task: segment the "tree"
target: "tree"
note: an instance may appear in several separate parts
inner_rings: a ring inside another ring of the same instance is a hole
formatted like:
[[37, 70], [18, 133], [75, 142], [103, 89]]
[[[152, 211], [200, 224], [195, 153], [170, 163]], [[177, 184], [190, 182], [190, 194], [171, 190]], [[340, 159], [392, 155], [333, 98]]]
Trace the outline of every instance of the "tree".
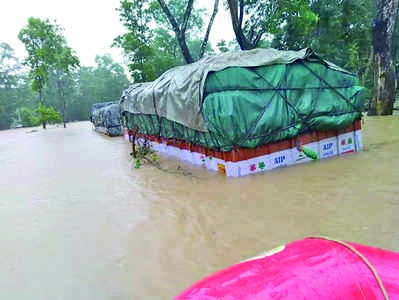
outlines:
[[382, 0], [375, 19], [373, 23], [373, 42], [375, 94], [368, 113], [370, 115], [391, 115], [392, 113], [396, 95], [396, 83], [395, 60], [394, 62], [395, 52], [393, 40], [398, 12], [399, 0]]
[[[195, 61], [187, 45], [186, 38], [186, 33], [191, 13], [192, 13], [194, 0], [188, 0], [186, 7], [183, 14], [177, 15], [172, 14], [169, 6], [174, 5], [176, 8], [176, 3], [181, 3], [181, 1], [170, 1], [169, 5], [163, 0], [157, 0], [159, 4], [167, 18], [174, 32], [184, 58], [186, 63], [191, 63]], [[217, 13], [218, 12], [219, 0], [215, 0], [214, 5], [213, 11], [208, 24], [206, 32], [201, 44], [199, 57], [198, 59], [202, 58], [205, 52], [209, 37], [212, 26]], [[180, 22], [178, 21], [180, 18]]]
[[307, 0], [272, 0], [268, 1], [246, 0], [227, 0], [227, 3], [231, 18], [233, 28], [238, 43], [242, 50], [249, 50], [257, 47], [265, 33], [276, 34], [282, 30], [282, 25], [289, 20], [294, 20], [299, 30], [308, 31], [317, 23], [317, 15], [311, 11]]
[[71, 88], [73, 84], [72, 75], [79, 67], [80, 63], [79, 58], [76, 56], [71, 48], [67, 46], [66, 41], [59, 50], [57, 54], [55, 63], [52, 69], [52, 72], [55, 78], [58, 94], [61, 103], [62, 119], [64, 128], [66, 128], [66, 118], [67, 104], [66, 95]]
[[73, 82], [75, 83], [73, 86], [74, 92], [71, 96], [70, 107], [68, 117], [72, 120], [87, 120], [89, 116], [91, 107], [94, 103], [112, 101], [118, 100], [121, 96], [122, 92], [129, 84], [129, 82], [122, 66], [114, 61], [112, 59], [110, 55], [96, 56], [96, 67], [90, 67], [82, 66], [78, 72], [73, 74]]
[[18, 60], [15, 56], [14, 51], [7, 43], [0, 43], [0, 130], [12, 127], [18, 117], [17, 109], [22, 106], [26, 106], [30, 108], [34, 108], [34, 96], [28, 84], [28, 78]]
[[122, 23], [128, 30], [128, 32], [115, 38], [113, 46], [117, 46], [122, 48], [129, 62], [128, 67], [134, 80], [135, 81], [139, 82], [151, 80], [147, 74], [146, 70], [150, 64], [150, 60], [153, 55], [153, 50], [151, 47], [151, 43], [153, 35], [153, 31], [149, 27], [152, 17], [151, 12], [148, 8], [148, 0], [120, 0], [120, 6], [117, 10], [120, 15], [120, 19]]
[[[185, 64], [186, 62], [172, 26], [157, 0], [121, 0], [120, 5], [118, 9], [122, 23], [128, 30], [128, 32], [117, 37], [112, 45], [122, 48], [127, 61], [129, 70], [135, 82], [140, 82], [151, 81], [167, 70], [175, 66]], [[204, 9], [195, 9], [193, 8], [188, 19], [184, 36], [189, 54], [194, 62], [204, 55], [211, 52], [211, 48], [208, 41], [212, 21], [208, 27], [207, 33], [204, 39], [200, 38], [202, 35]], [[182, 24], [186, 9], [185, 1], [173, 0], [167, 2], [168, 9], [178, 24]], [[216, 16], [215, 8], [213, 15]]]
[[[45, 85], [48, 81], [51, 69], [55, 69], [68, 74], [70, 68], [75, 66], [78, 62], [77, 58], [72, 53], [71, 49], [67, 47], [65, 39], [62, 34], [62, 30], [60, 26], [56, 24], [52, 24], [47, 18], [43, 21], [38, 18], [28, 18], [28, 24], [19, 32], [18, 37], [24, 44], [29, 56], [23, 61], [30, 69], [29, 75], [31, 79], [31, 84], [32, 90], [39, 92], [39, 104], [46, 106], [42, 96], [42, 92]], [[43, 118], [43, 128], [46, 129], [46, 120]]]
[[12, 122], [15, 112], [17, 100], [16, 93], [16, 89], [19, 81], [17, 73], [20, 68], [18, 61], [14, 54], [14, 50], [6, 43], [1, 43], [0, 46], [0, 129], [9, 128]]
[[29, 127], [36, 126], [40, 125], [40, 119], [39, 119], [34, 111], [24, 106], [22, 106], [16, 110], [16, 114], [17, 116], [15, 120], [15, 127], [20, 126], [25, 127]]
[[312, 0], [310, 8], [314, 13], [318, 15], [318, 21], [315, 27], [311, 31], [307, 32], [299, 30], [295, 18], [289, 18], [282, 27], [280, 32], [274, 35], [272, 43], [272, 47], [285, 50], [291, 49], [298, 50], [306, 47], [310, 47], [322, 57], [333, 62], [338, 65], [358, 74], [363, 83], [372, 89], [372, 76], [370, 76], [372, 65], [370, 62], [371, 54], [371, 27], [370, 25], [374, 15], [373, 0]]
[[52, 122], [57, 123], [61, 121], [61, 117], [60, 115], [54, 108], [45, 106], [41, 103], [40, 102], [36, 110], [38, 121], [39, 119], [39, 124], [41, 123], [45, 123]]
[[16, 73], [20, 68], [18, 60], [15, 56], [14, 51], [9, 44], [5, 43], [0, 43], [0, 87], [10, 87], [15, 85], [15, 79]]

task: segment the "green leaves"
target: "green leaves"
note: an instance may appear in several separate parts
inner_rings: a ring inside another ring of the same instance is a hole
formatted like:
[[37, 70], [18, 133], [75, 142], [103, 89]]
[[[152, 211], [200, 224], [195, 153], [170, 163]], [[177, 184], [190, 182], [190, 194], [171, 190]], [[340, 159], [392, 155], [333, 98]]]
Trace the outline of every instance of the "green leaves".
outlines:
[[51, 68], [64, 70], [63, 71], [68, 74], [78, 67], [79, 67], [79, 59], [74, 54], [71, 48], [67, 46], [66, 41], [62, 33], [62, 28], [56, 23], [52, 23], [47, 19], [43, 20], [32, 17], [28, 19], [28, 24], [22, 28], [17, 37], [23, 42], [28, 53], [28, 56], [23, 63], [31, 69], [29, 73], [32, 83], [32, 89], [35, 91], [40, 91], [44, 86], [48, 80], [49, 74]]
[[266, 33], [275, 34], [284, 31], [285, 24], [288, 22], [292, 22], [296, 23], [297, 30], [301, 32], [310, 32], [314, 27], [317, 24], [318, 18], [317, 14], [313, 12], [310, 8], [307, 0], [281, 0], [279, 1], [275, 0], [273, 1], [256, 1], [250, 4], [246, 9], [252, 20], [246, 23], [246, 27], [248, 31], [252, 29], [248, 27], [257, 26], [265, 30]]
[[26, 84], [27, 80], [22, 68], [18, 60], [15, 56], [14, 51], [7, 43], [0, 43], [0, 130], [8, 128], [12, 126], [14, 120], [17, 116], [16, 111], [17, 107], [21, 106], [22, 101], [26, 105], [30, 105], [33, 98], [33, 95], [28, 85]]
[[[139, 82], [152, 81], [164, 72], [172, 67], [186, 63], [178, 43], [174, 29], [165, 13], [157, 0], [121, 0], [118, 10], [122, 24], [125, 26], [128, 32], [115, 38], [113, 46], [122, 48], [125, 56], [128, 62], [128, 67], [132, 77], [135, 82]], [[184, 35], [185, 42], [189, 53], [195, 61], [200, 57], [201, 39], [204, 24], [203, 17], [206, 10], [195, 8], [191, 12]], [[170, 0], [165, 2], [176, 22], [180, 30], [183, 25], [187, 6], [187, 0]], [[205, 49], [210, 52], [210, 45]]]
[[59, 113], [53, 108], [48, 106], [44, 106], [43, 104], [39, 103], [38, 107], [34, 110], [30, 109], [27, 107], [23, 106], [17, 109], [16, 113], [17, 117], [14, 121], [14, 125], [15, 127], [19, 126], [28, 127], [38, 126], [44, 122], [58, 123], [61, 122], [61, 117]]
[[242, 50], [249, 50], [260, 46], [272, 35], [280, 35], [286, 32], [287, 24], [295, 24], [295, 31], [299, 32], [302, 34], [310, 32], [314, 28], [318, 21], [317, 15], [310, 9], [308, 0], [263, 0], [259, 1], [253, 0], [228, 0], [228, 5], [232, 19], [233, 28], [238, 42]]
[[25, 45], [25, 47], [28, 53], [28, 57], [25, 59], [24, 64], [30, 67], [30, 77], [32, 81], [32, 89], [39, 92], [43, 87], [48, 79], [48, 71], [51, 65], [55, 64], [57, 51], [65, 41], [63, 37], [59, 33], [61, 30], [58, 25], [51, 24], [49, 20], [47, 19], [43, 21], [38, 18], [28, 18], [28, 24], [19, 32], [18, 37]]
[[72, 81], [73, 85], [71, 89], [67, 89], [67, 91], [72, 90], [71, 94], [67, 96], [69, 102], [68, 109], [68, 118], [71, 120], [87, 120], [92, 104], [100, 102], [110, 101], [114, 101], [120, 98], [122, 91], [128, 86], [129, 82], [123, 67], [117, 63], [108, 55], [95, 57], [96, 65], [95, 67], [88, 67], [82, 66], [77, 74], [73, 74]]
[[219, 52], [224, 53], [229, 51], [229, 49], [225, 40], [222, 40], [218, 42], [217, 45], [216, 45], [219, 51]]
[[17, 109], [17, 118], [14, 125], [17, 126], [30, 127], [37, 126], [41, 123], [40, 122], [39, 118], [36, 116], [35, 111], [32, 110], [26, 107], [21, 107]]
[[37, 106], [36, 112], [39, 123], [39, 124], [44, 122], [46, 123], [48, 122], [57, 123], [61, 122], [61, 117], [59, 113], [52, 107], [43, 105], [42, 103], [39, 103], [38, 108]]
[[120, 12], [120, 19], [122, 23], [128, 30], [128, 32], [115, 38], [113, 46], [119, 47], [123, 49], [126, 57], [129, 61], [128, 66], [134, 81], [138, 82], [152, 80], [152, 75], [144, 72], [152, 56], [151, 42], [153, 37], [153, 31], [149, 26], [153, 19], [151, 13], [151, 8], [146, 0], [120, 0], [120, 8], [116, 9]]
[[[62, 33], [62, 29], [56, 22], [52, 23], [47, 19], [43, 20], [32, 17], [28, 19], [28, 24], [19, 32], [18, 37], [25, 45], [28, 55], [24, 62], [30, 69], [29, 74], [31, 81], [31, 86], [32, 90], [39, 92], [39, 101], [41, 106], [43, 101], [42, 96], [42, 91], [48, 81], [51, 75], [56, 78], [59, 97], [63, 104], [63, 114], [65, 117], [65, 101], [64, 94], [65, 94], [63, 82], [70, 81], [72, 72], [76, 71], [79, 66], [79, 60], [71, 48], [67, 46], [66, 41]], [[43, 117], [43, 128], [48, 117], [50, 119], [56, 115], [51, 115], [49, 111], [41, 110], [37, 112]]]

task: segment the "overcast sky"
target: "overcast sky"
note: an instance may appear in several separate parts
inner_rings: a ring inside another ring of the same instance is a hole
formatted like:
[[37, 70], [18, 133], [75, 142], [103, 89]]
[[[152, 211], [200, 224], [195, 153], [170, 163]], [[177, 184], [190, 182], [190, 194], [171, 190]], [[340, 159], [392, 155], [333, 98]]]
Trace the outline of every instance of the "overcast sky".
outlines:
[[[15, 49], [17, 55], [21, 60], [26, 54], [23, 44], [17, 38], [18, 33], [23, 26], [27, 24], [27, 19], [32, 16], [42, 18], [48, 18], [54, 20], [65, 29], [64, 34], [67, 40], [68, 45], [75, 50], [83, 65], [94, 65], [94, 60], [95, 56], [110, 53], [115, 60], [122, 62], [121, 50], [110, 47], [114, 38], [125, 31], [124, 27], [120, 24], [118, 12], [114, 10], [119, 6], [119, 0], [46, 0], [12, 0], [3, 4], [0, 13], [0, 42], [5, 42]], [[234, 37], [228, 13], [220, 6], [218, 15], [213, 26], [210, 39], [214, 48], [216, 48], [216, 43], [222, 39], [230, 40]], [[201, 0], [197, 2], [212, 9], [213, 5], [213, 0]], [[209, 19], [204, 19], [206, 24]]]

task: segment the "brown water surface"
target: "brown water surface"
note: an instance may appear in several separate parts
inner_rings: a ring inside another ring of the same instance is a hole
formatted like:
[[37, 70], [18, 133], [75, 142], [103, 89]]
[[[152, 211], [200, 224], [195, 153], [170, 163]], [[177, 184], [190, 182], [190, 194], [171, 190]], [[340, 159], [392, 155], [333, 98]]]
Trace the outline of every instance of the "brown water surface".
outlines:
[[67, 129], [55, 128], [28, 133], [31, 129], [0, 131], [0, 299], [168, 299], [204, 276], [271, 248], [309, 235], [324, 235], [399, 251], [399, 117], [366, 118], [364, 134], [365, 151], [359, 154], [282, 169], [267, 173], [238, 179], [225, 178], [220, 175], [179, 163], [162, 157], [161, 164], [167, 172], [148, 165], [137, 171], [129, 159], [128, 144], [120, 138], [109, 138], [95, 133], [88, 122], [70, 124]]

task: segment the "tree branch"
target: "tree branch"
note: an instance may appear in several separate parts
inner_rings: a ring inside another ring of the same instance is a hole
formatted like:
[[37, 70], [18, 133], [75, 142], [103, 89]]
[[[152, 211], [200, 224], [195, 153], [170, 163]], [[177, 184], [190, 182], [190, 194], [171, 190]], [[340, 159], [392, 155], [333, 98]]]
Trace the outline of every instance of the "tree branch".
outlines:
[[231, 17], [233, 29], [238, 43], [240, 46], [241, 50], [249, 50], [255, 48], [255, 47], [247, 38], [244, 34], [242, 28], [240, 24], [240, 18], [242, 18], [238, 16], [238, 9], [237, 2], [240, 1], [240, 10], [241, 12], [241, 5], [245, 5], [241, 1], [242, 0], [227, 0]]
[[161, 7], [168, 19], [176, 35], [180, 35], [180, 29], [178, 25], [176, 20], [170, 11], [164, 0], [158, 0], [158, 4], [159, 3]]
[[250, 26], [250, 28], [248, 34], [248, 40], [251, 41], [253, 40], [253, 37], [255, 32], [254, 25]]
[[189, 0], [187, 6], [181, 28], [179, 26], [176, 20], [173, 16], [164, 0], [157, 0], [166, 15], [174, 31], [180, 47], [182, 51], [182, 54], [187, 64], [194, 62], [194, 61], [191, 55], [185, 39], [185, 32], [187, 28], [188, 21], [192, 10], [194, 0]]
[[206, 46], [207, 45], [211, 29], [213, 25], [214, 20], [218, 11], [219, 1], [220, 0], [215, 0], [214, 5], [213, 12], [210, 19], [207, 29], [207, 30], [201, 45], [200, 58], [199, 56], [200, 60], [203, 56], [205, 52]]
[[239, 20], [239, 25], [241, 29], [242, 27], [243, 20], [244, 10], [244, 0], [240, 0], [240, 5]]
[[188, 0], [188, 1], [185, 13], [183, 19], [181, 29], [180, 28], [181, 34], [185, 34], [185, 32], [187, 28], [188, 22], [192, 11], [193, 5], [193, 1], [195, 0]]
[[259, 31], [253, 43], [256, 48], [262, 36], [265, 32], [263, 29], [260, 31]]

